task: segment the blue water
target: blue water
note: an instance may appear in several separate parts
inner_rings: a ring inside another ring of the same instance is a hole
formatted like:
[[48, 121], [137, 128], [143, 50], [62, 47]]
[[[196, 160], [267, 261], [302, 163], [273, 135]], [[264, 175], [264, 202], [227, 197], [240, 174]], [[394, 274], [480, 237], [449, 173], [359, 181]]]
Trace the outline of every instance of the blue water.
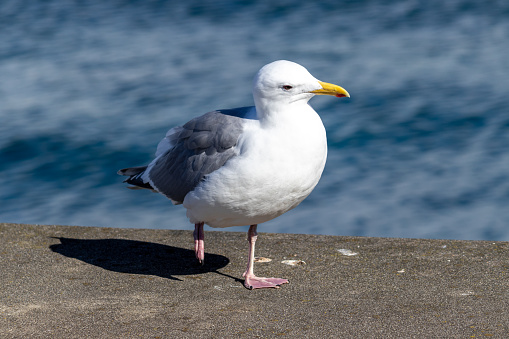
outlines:
[[310, 2], [280, 1], [216, 1], [208, 5], [201, 1], [90, 1], [79, 3], [64, 1], [29, 2], [13, 0], [0, 3], [0, 222], [181, 229], [191, 229], [182, 206], [173, 206], [163, 197], [149, 192], [127, 190], [116, 172], [119, 168], [145, 164], [152, 158], [156, 145], [169, 128], [213, 109], [252, 105], [251, 78], [260, 67], [273, 60], [286, 59], [300, 63], [321, 80], [339, 84], [349, 91], [353, 98], [316, 97], [310, 102], [320, 114], [328, 131], [329, 157], [322, 180], [312, 194], [297, 209], [261, 226], [259, 231], [369, 236], [509, 240], [509, 1], [332, 1]]

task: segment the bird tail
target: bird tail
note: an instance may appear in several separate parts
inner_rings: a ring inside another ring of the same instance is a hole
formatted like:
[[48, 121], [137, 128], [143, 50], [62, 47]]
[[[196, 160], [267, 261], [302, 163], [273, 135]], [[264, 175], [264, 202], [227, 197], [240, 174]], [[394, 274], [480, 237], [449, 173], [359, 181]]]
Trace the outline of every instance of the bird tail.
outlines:
[[134, 185], [127, 188], [134, 189], [149, 189], [155, 191], [153, 187], [151, 186], [149, 182], [145, 182], [142, 177], [146, 170], [148, 166], [140, 166], [138, 167], [134, 167], [122, 169], [117, 172], [117, 174], [125, 176], [129, 176], [129, 178], [125, 179], [123, 182]]

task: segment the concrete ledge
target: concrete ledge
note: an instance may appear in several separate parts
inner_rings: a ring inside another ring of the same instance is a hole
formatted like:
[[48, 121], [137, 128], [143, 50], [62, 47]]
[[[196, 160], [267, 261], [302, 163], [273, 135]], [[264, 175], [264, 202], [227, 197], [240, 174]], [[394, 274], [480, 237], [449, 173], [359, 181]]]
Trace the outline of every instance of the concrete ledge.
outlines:
[[[260, 275], [289, 278], [290, 283], [278, 289], [248, 291], [242, 285], [241, 275], [246, 265], [247, 245], [245, 233], [205, 232], [205, 268], [195, 266], [191, 232], [160, 230], [0, 224], [0, 338], [34, 337], [99, 338], [127, 337], [170, 338], [274, 337], [278, 336], [330, 338], [430, 338], [507, 337], [509, 332], [509, 242], [394, 239], [260, 233], [256, 255], [274, 259], [267, 263], [256, 263], [255, 272]], [[285, 259], [304, 259], [305, 265], [290, 266], [280, 263]], [[338, 249], [354, 251], [357, 255], [343, 255]]]

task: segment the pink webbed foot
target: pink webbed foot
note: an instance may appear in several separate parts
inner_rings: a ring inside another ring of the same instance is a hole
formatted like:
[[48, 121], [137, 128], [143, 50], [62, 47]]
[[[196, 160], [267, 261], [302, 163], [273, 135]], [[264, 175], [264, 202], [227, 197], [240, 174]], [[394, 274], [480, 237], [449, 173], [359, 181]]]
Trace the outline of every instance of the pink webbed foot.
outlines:
[[258, 277], [254, 275], [252, 275], [244, 274], [245, 279], [244, 286], [249, 289], [268, 288], [279, 288], [279, 284], [280, 285], [290, 282], [286, 279], [276, 278], [272, 278]]
[[254, 260], [255, 245], [257, 238], [257, 225], [251, 225], [248, 231], [248, 240], [249, 244], [248, 263], [246, 270], [243, 275], [245, 279], [244, 286], [249, 289], [268, 288], [279, 288], [279, 284], [280, 285], [290, 282], [287, 279], [273, 278], [258, 277], [253, 274]]

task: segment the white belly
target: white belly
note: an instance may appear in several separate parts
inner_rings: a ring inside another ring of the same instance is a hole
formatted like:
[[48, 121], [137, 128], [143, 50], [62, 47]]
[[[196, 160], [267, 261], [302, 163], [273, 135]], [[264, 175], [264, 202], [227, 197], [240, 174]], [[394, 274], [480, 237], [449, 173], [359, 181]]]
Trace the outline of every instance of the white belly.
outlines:
[[325, 130], [319, 116], [313, 111], [307, 119], [292, 120], [277, 127], [264, 128], [255, 120], [247, 126], [239, 143], [239, 155], [229, 161], [220, 169], [212, 173], [194, 190], [187, 195], [183, 204], [192, 223], [204, 222], [213, 227], [225, 227], [258, 224], [275, 218], [297, 206], [309, 195], [320, 179], [326, 160], [327, 150]]

